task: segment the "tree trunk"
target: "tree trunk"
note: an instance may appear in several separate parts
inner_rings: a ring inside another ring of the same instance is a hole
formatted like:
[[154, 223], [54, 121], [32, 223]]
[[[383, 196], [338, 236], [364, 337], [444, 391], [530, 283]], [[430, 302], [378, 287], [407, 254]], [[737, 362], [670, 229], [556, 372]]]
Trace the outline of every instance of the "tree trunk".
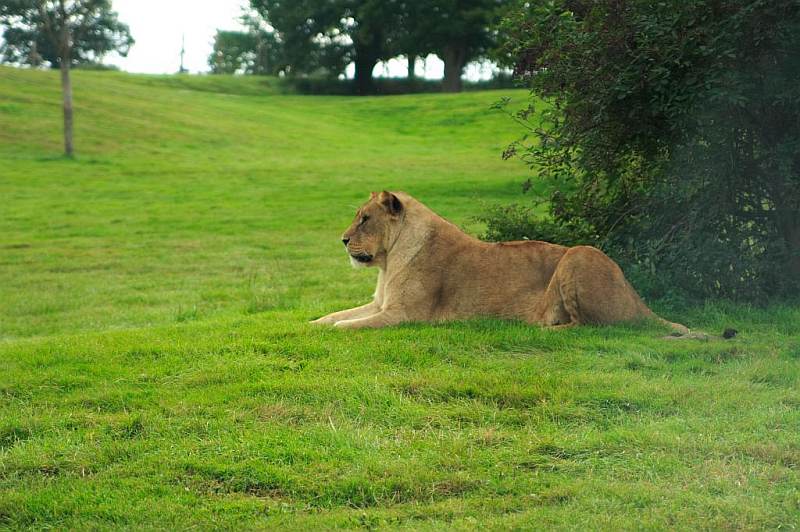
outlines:
[[61, 81], [62, 85], [63, 103], [64, 133], [64, 141], [65, 155], [72, 158], [74, 154], [73, 143], [73, 113], [72, 88], [70, 74], [70, 66], [69, 53], [66, 58], [62, 57], [60, 61]]
[[452, 43], [445, 46], [442, 52], [442, 59], [444, 62], [444, 69], [443, 90], [446, 92], [460, 92], [463, 87], [461, 78], [466, 61], [466, 48], [463, 44], [457, 43]]
[[57, 14], [59, 30], [55, 32], [49, 18], [45, 13], [44, 2], [39, 2], [39, 10], [45, 21], [45, 25], [53, 42], [57, 47], [60, 65], [63, 103], [64, 133], [64, 141], [65, 155], [72, 158], [74, 154], [73, 145], [73, 121], [72, 88], [70, 74], [72, 47], [72, 37], [69, 18], [67, 12], [65, 0], [59, 0]]
[[370, 54], [356, 50], [354, 82], [355, 80], [356, 90], [359, 95], [366, 95], [374, 92], [374, 87], [372, 74], [374, 67], [377, 62], [376, 58]]
[[41, 56], [38, 52], [38, 48], [35, 40], [32, 43], [31, 49], [29, 53], [29, 64], [35, 68], [40, 67], [43, 61]]
[[413, 81], [416, 77], [416, 70], [415, 70], [417, 55], [415, 54], [408, 54], [407, 58], [408, 64], [408, 79]]

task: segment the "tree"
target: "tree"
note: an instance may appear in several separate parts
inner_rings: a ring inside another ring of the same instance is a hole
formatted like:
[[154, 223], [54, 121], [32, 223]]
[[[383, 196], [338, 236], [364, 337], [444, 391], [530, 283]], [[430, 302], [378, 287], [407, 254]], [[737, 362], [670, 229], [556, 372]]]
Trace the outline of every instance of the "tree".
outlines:
[[355, 66], [355, 83], [358, 94], [366, 94], [373, 91], [372, 71], [379, 60], [391, 58], [396, 53], [390, 35], [397, 16], [397, 2], [381, 0], [250, 0], [251, 7], [259, 13], [269, 25], [275, 28], [283, 45], [290, 72], [296, 74], [323, 71], [335, 76], [341, 73], [351, 61]]
[[251, 0], [250, 4], [279, 34], [290, 70], [296, 74], [322, 71], [339, 76], [351, 61], [355, 67], [355, 85], [360, 94], [373, 92], [372, 72], [376, 63], [404, 53], [409, 61], [409, 77], [413, 78], [415, 57], [436, 53], [445, 63], [444, 89], [450, 91], [461, 91], [463, 70], [469, 61], [485, 56], [495, 43], [495, 33], [491, 28], [511, 1], [506, 0]]
[[407, 34], [405, 40], [413, 50], [421, 55], [429, 53], [436, 53], [444, 63], [443, 89], [448, 92], [457, 92], [462, 90], [462, 79], [464, 68], [469, 62], [486, 56], [495, 45], [495, 34], [494, 27], [510, 4], [509, 0], [406, 0], [403, 4], [405, 14], [404, 21]]
[[422, 14], [428, 5], [427, 0], [399, 0], [395, 13], [396, 21], [392, 26], [396, 52], [406, 56], [408, 72], [407, 76], [410, 81], [416, 78], [415, 64], [418, 57], [424, 57], [433, 52], [433, 46], [426, 34], [426, 27], [422, 23]]
[[73, 113], [70, 68], [75, 65], [99, 61], [104, 54], [114, 50], [125, 56], [133, 42], [127, 26], [119, 22], [109, 0], [3, 0], [0, 4], [0, 25], [4, 26], [2, 56], [4, 61], [37, 66], [46, 61], [53, 68], [60, 68], [63, 98], [64, 134], [65, 154], [70, 157], [74, 155], [73, 140]]
[[282, 62], [280, 44], [277, 40], [275, 34], [261, 30], [252, 30], [247, 32], [218, 30], [215, 36], [213, 50], [208, 60], [213, 74], [229, 74], [238, 73], [262, 75], [279, 73], [285, 66]]
[[523, 229], [529, 238], [561, 237], [602, 246], [634, 272], [639, 272], [662, 294], [676, 286], [693, 295], [756, 299], [800, 291], [800, 83], [800, 2], [793, 0], [665, 0], [655, 3], [643, 0], [552, 0], [527, 4], [504, 22], [505, 54], [534, 91], [530, 106], [515, 116], [524, 122], [536, 112], [536, 121], [528, 123], [534, 143], [518, 142], [506, 154], [520, 153], [551, 191], [549, 219], [520, 220], [516, 214], [500, 216], [494, 226], [507, 233]]

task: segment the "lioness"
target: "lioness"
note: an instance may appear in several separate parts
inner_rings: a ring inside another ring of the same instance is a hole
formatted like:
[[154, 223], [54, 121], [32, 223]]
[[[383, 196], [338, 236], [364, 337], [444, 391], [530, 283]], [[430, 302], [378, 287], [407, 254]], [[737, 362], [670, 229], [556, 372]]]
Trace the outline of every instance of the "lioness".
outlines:
[[385, 327], [403, 322], [456, 320], [479, 316], [514, 318], [547, 326], [567, 327], [582, 324], [604, 324], [650, 318], [659, 320], [681, 334], [689, 333], [685, 326], [659, 319], [643, 302], [629, 283], [616, 263], [598, 249], [587, 246], [568, 247], [539, 241], [523, 241], [496, 243], [483, 242], [468, 235], [407, 194], [383, 191], [379, 194], [372, 193], [370, 200], [361, 207], [341, 239], [355, 267], [377, 266], [380, 271], [373, 301], [363, 306], [330, 314], [311, 322], [349, 329]]

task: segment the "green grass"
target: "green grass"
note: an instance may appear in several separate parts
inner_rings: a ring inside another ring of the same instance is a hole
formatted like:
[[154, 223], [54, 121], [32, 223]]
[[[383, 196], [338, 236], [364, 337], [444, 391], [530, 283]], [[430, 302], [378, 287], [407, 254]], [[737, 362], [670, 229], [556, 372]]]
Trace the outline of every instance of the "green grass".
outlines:
[[800, 527], [800, 308], [776, 305], [766, 309], [711, 304], [668, 317], [711, 332], [734, 326], [740, 333], [734, 340], [669, 341], [655, 324], [555, 331], [494, 320], [352, 332], [312, 328], [306, 320], [368, 299], [375, 272], [351, 270], [337, 237], [370, 190], [404, 189], [472, 232], [480, 229], [471, 219], [487, 204], [516, 200], [526, 168], [500, 159], [502, 148], [519, 133], [508, 119], [487, 110], [500, 96], [526, 97], [514, 91], [376, 98], [303, 97], [278, 94], [268, 79], [134, 76], [110, 72], [75, 72], [77, 160], [60, 158], [59, 90], [55, 73], [0, 70], [0, 527], [73, 528], [455, 528], [756, 529]]

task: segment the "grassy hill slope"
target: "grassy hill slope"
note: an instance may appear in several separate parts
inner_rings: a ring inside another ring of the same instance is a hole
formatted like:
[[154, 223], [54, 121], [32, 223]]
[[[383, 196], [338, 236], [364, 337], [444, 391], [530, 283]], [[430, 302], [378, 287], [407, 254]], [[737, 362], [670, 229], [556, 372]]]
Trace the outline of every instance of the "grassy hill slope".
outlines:
[[409, 191], [460, 224], [480, 212], [480, 203], [516, 194], [525, 168], [499, 159], [503, 146], [519, 133], [509, 120], [488, 107], [507, 92], [356, 99], [335, 97], [255, 96], [253, 78], [132, 76], [118, 73], [75, 72], [77, 162], [61, 159], [58, 75], [4, 68], [0, 70], [0, 157], [3, 167], [0, 195], [6, 200], [0, 230], [4, 236], [2, 265], [10, 274], [0, 285], [0, 338], [158, 324], [228, 313], [257, 312], [279, 308], [307, 308], [312, 314], [363, 300], [371, 294], [374, 278], [351, 271], [337, 238], [371, 190], [400, 189]]
[[788, 528], [800, 526], [800, 309], [777, 306], [767, 309], [710, 305], [669, 317], [712, 332], [731, 326], [740, 330], [735, 340], [672, 341], [654, 324], [555, 331], [495, 320], [350, 332], [311, 328], [307, 319], [368, 299], [375, 273], [350, 269], [337, 238], [370, 190], [404, 189], [471, 231], [482, 203], [515, 199], [526, 169], [498, 157], [504, 145], [519, 133], [508, 119], [487, 110], [504, 92], [369, 98], [281, 96], [270, 82], [253, 78], [152, 77], [103, 72], [75, 73], [77, 161], [60, 158], [59, 89], [55, 73], [0, 69], [0, 526], [82, 528], [339, 527], [435, 529], [514, 528]]

